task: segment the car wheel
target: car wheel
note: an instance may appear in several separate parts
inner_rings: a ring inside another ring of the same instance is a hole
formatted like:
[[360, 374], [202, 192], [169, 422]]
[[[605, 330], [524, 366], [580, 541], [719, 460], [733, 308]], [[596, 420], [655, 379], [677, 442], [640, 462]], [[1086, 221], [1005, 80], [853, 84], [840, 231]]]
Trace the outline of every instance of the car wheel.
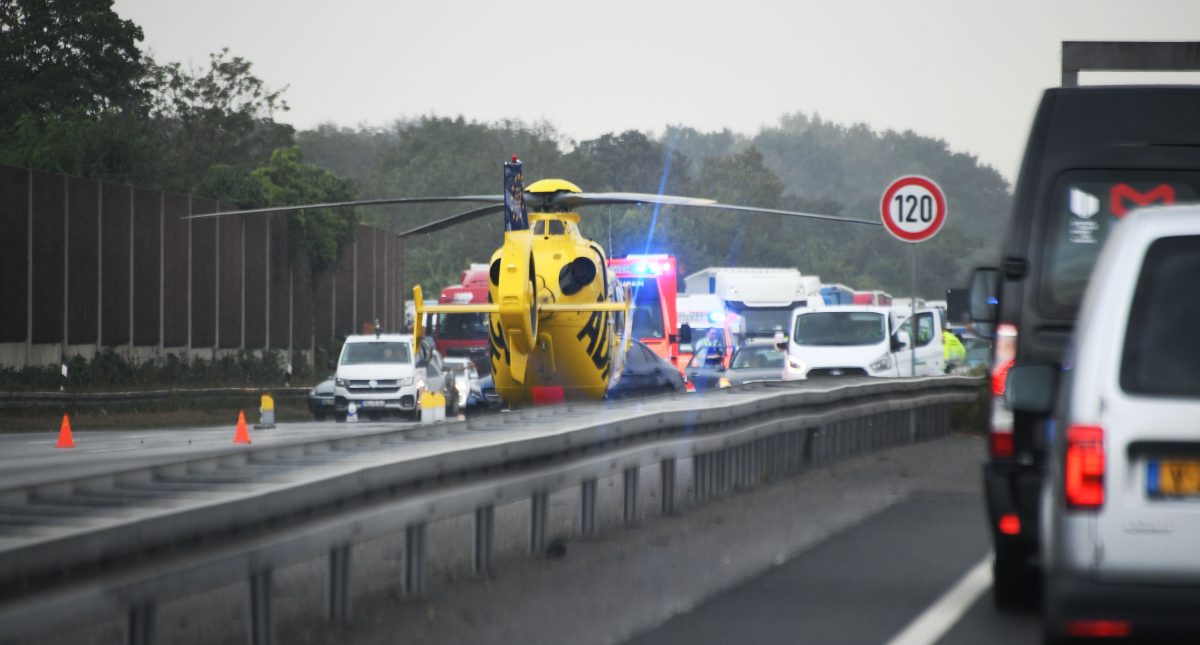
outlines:
[[992, 567], [993, 577], [993, 600], [996, 607], [1002, 610], [1009, 610], [1033, 607], [1037, 607], [1039, 593], [1037, 572], [1029, 563], [1029, 554], [1023, 549], [997, 547]]

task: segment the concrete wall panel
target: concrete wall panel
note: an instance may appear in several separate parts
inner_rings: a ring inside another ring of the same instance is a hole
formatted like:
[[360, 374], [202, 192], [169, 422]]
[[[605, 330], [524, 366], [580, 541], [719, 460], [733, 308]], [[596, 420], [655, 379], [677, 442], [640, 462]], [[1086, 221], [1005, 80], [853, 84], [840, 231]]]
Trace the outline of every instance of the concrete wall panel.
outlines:
[[269, 215], [271, 221], [269, 233], [270, 239], [270, 256], [269, 260], [270, 288], [270, 347], [287, 350], [291, 331], [288, 256], [288, 220], [286, 215]]
[[185, 347], [188, 341], [189, 294], [188, 258], [189, 222], [182, 219], [189, 214], [189, 198], [185, 195], [166, 193], [164, 197], [163, 240], [164, 265], [163, 270], [163, 346], [168, 347]]
[[[313, 299], [314, 341], [315, 347], [324, 347], [332, 351], [334, 337], [333, 324], [334, 319], [333, 304], [333, 271], [326, 271], [314, 280]], [[318, 370], [326, 369], [321, 365], [317, 365]]]
[[97, 181], [73, 177], [69, 179], [68, 216], [68, 343], [74, 345], [97, 343], [99, 317], [98, 276], [100, 276], [98, 238], [100, 205], [99, 207], [100, 185]]
[[40, 172], [33, 172], [33, 269], [32, 284], [33, 326], [33, 343], [56, 343], [62, 341], [64, 314], [63, 310], [65, 241], [64, 237], [66, 184], [65, 176]]
[[336, 336], [345, 336], [356, 332], [354, 322], [356, 315], [354, 305], [354, 258], [356, 245], [353, 240], [344, 246], [342, 255], [336, 268], [336, 281], [334, 297], [336, 304], [335, 318], [336, 326]]
[[356, 291], [357, 313], [357, 318], [354, 322], [355, 333], [362, 333], [364, 323], [375, 320], [375, 311], [373, 307], [373, 291], [374, 281], [371, 273], [373, 269], [374, 237], [374, 229], [360, 225], [356, 230], [357, 252], [357, 287]]
[[130, 234], [132, 192], [129, 186], [106, 183], [101, 186], [101, 238], [102, 242], [101, 261], [101, 344], [108, 346], [124, 345], [129, 343], [130, 280], [130, 259], [131, 255]]
[[[214, 348], [216, 337], [217, 235], [218, 221], [213, 218], [191, 220], [191, 303], [190, 307], [191, 321], [191, 347], [196, 348]], [[212, 200], [192, 198], [192, 214], [214, 213], [217, 205]]]
[[293, 297], [293, 345], [295, 350], [307, 350], [312, 347], [313, 337], [312, 285], [310, 257], [306, 252], [300, 252], [295, 255], [292, 263]]
[[267, 290], [267, 279], [268, 261], [266, 253], [268, 217], [259, 215], [257, 216], [243, 216], [242, 226], [246, 244], [245, 265], [246, 286], [245, 309], [245, 347], [250, 348], [264, 348], [266, 342], [268, 297]]
[[5, 231], [0, 237], [0, 304], [0, 343], [22, 342], [26, 340], [28, 328], [28, 278], [29, 192], [29, 170], [0, 165], [0, 230]]
[[161, 221], [163, 200], [161, 192], [135, 188], [133, 221], [134, 235], [134, 271], [133, 276], [134, 296], [133, 322], [134, 344], [140, 346], [154, 346], [159, 344], [161, 292], [160, 286], [161, 262], [160, 244], [163, 240]]
[[[219, 347], [224, 348], [241, 348], [242, 336], [243, 222], [243, 218], [238, 216], [220, 217], [219, 265]], [[218, 208], [225, 210], [235, 209], [237, 205], [221, 203]]]

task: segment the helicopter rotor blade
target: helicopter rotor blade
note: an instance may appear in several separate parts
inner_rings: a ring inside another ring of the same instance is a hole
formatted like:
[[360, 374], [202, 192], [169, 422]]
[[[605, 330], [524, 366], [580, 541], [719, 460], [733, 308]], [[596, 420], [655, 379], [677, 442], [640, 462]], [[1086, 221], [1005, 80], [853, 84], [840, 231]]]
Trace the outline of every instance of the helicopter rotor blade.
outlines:
[[420, 225], [398, 234], [402, 238], [414, 235], [434, 232], [487, 215], [504, 211], [504, 203], [498, 203], [488, 205], [463, 212]]
[[601, 193], [573, 193], [566, 192], [553, 195], [550, 199], [550, 203], [556, 210], [571, 209], [579, 206], [628, 204], [633, 205], [650, 204], [692, 206], [702, 206], [716, 204], [715, 200], [710, 199], [643, 193], [609, 192]]
[[241, 210], [225, 211], [187, 216], [181, 219], [195, 219], [210, 218], [231, 215], [241, 215], [283, 213], [309, 209], [334, 208], [343, 208], [361, 206], [374, 206], [394, 204], [410, 204], [460, 202], [503, 202], [503, 195], [469, 195], [467, 196], [430, 197], [411, 197], [370, 199], [341, 202], [258, 208]]
[[692, 206], [703, 208], [727, 210], [742, 212], [781, 215], [796, 217], [875, 226], [882, 226], [882, 222], [878, 220], [846, 217], [825, 214], [755, 207], [718, 203], [710, 204], [692, 204]]
[[846, 217], [816, 213], [755, 207], [721, 203], [711, 199], [679, 196], [638, 193], [615, 193], [561, 193], [554, 196], [551, 201], [555, 209], [569, 209], [585, 206], [627, 204], [634, 205], [655, 204], [684, 206], [752, 213], [773, 214], [805, 218], [879, 226], [883, 225], [880, 221]]

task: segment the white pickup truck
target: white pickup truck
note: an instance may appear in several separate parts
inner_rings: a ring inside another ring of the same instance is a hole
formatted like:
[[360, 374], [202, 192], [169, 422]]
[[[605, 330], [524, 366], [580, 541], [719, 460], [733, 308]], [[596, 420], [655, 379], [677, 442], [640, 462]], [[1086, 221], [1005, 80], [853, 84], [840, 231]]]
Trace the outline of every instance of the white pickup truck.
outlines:
[[914, 375], [914, 354], [917, 375], [943, 374], [945, 369], [942, 346], [940, 310], [932, 309], [917, 309], [915, 335], [910, 321], [893, 308], [855, 305], [835, 305], [819, 309], [797, 308], [793, 312], [788, 336], [785, 340], [788, 355], [784, 380], [797, 380], [822, 376], [852, 376], [897, 377]]

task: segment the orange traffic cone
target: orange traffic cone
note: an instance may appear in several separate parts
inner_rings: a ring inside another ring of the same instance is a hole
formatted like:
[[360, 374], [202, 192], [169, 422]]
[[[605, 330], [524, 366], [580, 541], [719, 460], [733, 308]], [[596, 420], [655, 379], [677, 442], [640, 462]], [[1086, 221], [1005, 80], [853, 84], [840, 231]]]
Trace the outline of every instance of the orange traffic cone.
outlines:
[[60, 428], [60, 432], [56, 448], [74, 448], [72, 432], [69, 420], [67, 414], [64, 414]]
[[237, 444], [239, 443], [250, 444], [251, 442], [248, 432], [245, 418], [244, 411], [239, 411], [239, 416], [236, 429], [235, 436], [233, 443]]

